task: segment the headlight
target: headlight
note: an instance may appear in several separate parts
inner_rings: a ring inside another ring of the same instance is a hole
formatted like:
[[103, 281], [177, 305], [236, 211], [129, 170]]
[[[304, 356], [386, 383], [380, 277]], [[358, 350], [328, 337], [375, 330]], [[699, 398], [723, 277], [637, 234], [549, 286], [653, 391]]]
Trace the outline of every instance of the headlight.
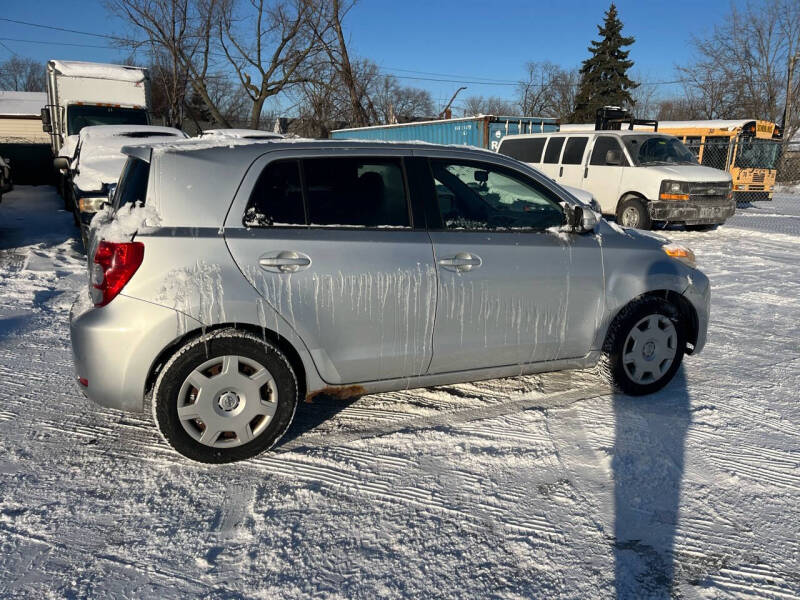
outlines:
[[689, 200], [689, 183], [676, 181], [664, 180], [661, 185], [659, 197], [660, 200]]
[[78, 203], [79, 211], [83, 213], [95, 213], [101, 210], [104, 204], [108, 202], [108, 198], [104, 196], [98, 197], [85, 197], [79, 198]]
[[696, 259], [692, 250], [682, 245], [670, 243], [662, 246], [662, 250], [669, 256], [692, 268], [696, 268]]

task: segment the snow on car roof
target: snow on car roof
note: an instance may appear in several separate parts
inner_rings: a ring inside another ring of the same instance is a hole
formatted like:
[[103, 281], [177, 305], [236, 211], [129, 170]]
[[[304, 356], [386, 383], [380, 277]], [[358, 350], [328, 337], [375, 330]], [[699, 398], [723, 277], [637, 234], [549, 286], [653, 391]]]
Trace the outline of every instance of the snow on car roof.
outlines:
[[5, 116], [40, 116], [41, 110], [46, 104], [46, 93], [40, 92], [0, 91], [0, 115]]
[[213, 137], [211, 136], [245, 139], [258, 139], [281, 138], [285, 137], [281, 134], [262, 130], [248, 129], [227, 128], [225, 129], [212, 129], [203, 131], [201, 137]]
[[73, 77], [81, 77], [122, 81], [137, 82], [143, 81], [146, 77], [146, 70], [140, 67], [90, 62], [74, 61], [50, 60], [49, 63], [57, 72], [63, 75]]
[[188, 137], [184, 132], [178, 129], [170, 127], [146, 125], [96, 125], [94, 126], [87, 126], [81, 129], [80, 136], [82, 140], [92, 139], [93, 140], [106, 137], [128, 137], [133, 138], [140, 137], [145, 138], [150, 135], [171, 136], [177, 136], [183, 139]]

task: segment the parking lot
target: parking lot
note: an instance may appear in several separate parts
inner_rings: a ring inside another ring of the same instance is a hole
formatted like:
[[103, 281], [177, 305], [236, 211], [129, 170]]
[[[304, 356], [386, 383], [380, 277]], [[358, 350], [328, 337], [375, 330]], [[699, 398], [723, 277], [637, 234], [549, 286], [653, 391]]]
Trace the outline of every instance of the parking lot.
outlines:
[[0, 597], [232, 598], [357, 597], [607, 597], [616, 591], [634, 596], [791, 598], [800, 595], [800, 342], [800, 195], [776, 194], [775, 201], [741, 209], [723, 226], [712, 232], [669, 231], [666, 235], [693, 248], [712, 285], [712, 318], [705, 352], [687, 359], [672, 384], [656, 395], [638, 398], [612, 394], [592, 372], [569, 372], [372, 395], [350, 402], [323, 398], [300, 407], [295, 423], [274, 451], [224, 469], [183, 460], [160, 438], [149, 411], [138, 416], [96, 407], [82, 396], [73, 379], [68, 325], [69, 307], [86, 284], [86, 264], [72, 219], [51, 187], [20, 187], [4, 196], [0, 211], [0, 523]]

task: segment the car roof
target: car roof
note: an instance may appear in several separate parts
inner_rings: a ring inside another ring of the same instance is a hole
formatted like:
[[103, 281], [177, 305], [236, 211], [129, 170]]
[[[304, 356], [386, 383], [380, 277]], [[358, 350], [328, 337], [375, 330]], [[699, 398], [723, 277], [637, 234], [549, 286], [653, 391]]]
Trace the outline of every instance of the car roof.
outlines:
[[441, 145], [422, 142], [403, 142], [346, 140], [317, 140], [301, 138], [291, 139], [282, 138], [268, 139], [247, 139], [216, 136], [210, 136], [203, 138], [193, 138], [171, 142], [148, 144], [132, 144], [122, 148], [122, 153], [150, 162], [151, 154], [174, 153], [195, 153], [202, 154], [207, 158], [211, 158], [215, 155], [229, 155], [234, 152], [243, 160], [253, 160], [266, 152], [278, 150], [315, 151], [325, 148], [334, 149], [353, 149], [378, 152], [392, 150], [423, 152], [427, 150], [433, 150], [471, 154], [477, 158], [498, 157], [495, 152], [470, 146], [460, 145]]

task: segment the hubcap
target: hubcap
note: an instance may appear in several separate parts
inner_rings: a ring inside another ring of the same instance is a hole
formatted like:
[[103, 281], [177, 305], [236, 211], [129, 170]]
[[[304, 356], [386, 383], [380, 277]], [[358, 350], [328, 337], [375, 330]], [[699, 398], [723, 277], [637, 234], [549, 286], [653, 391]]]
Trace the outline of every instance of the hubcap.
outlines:
[[257, 361], [242, 356], [228, 355], [211, 359], [197, 366], [186, 378], [180, 389], [177, 402], [178, 417], [183, 428], [196, 441], [211, 447], [232, 447], [248, 443], [263, 433], [276, 413], [278, 398], [275, 382], [269, 371]]
[[646, 384], [655, 382], [661, 379], [670, 368], [677, 353], [677, 332], [674, 325], [670, 319], [663, 315], [655, 314], [643, 318], [632, 328], [626, 339], [623, 349], [622, 361], [627, 376], [635, 383]]
[[638, 226], [639, 222], [639, 213], [637, 209], [633, 207], [629, 206], [623, 211], [622, 216], [622, 225], [626, 227], [630, 227], [634, 228]]

